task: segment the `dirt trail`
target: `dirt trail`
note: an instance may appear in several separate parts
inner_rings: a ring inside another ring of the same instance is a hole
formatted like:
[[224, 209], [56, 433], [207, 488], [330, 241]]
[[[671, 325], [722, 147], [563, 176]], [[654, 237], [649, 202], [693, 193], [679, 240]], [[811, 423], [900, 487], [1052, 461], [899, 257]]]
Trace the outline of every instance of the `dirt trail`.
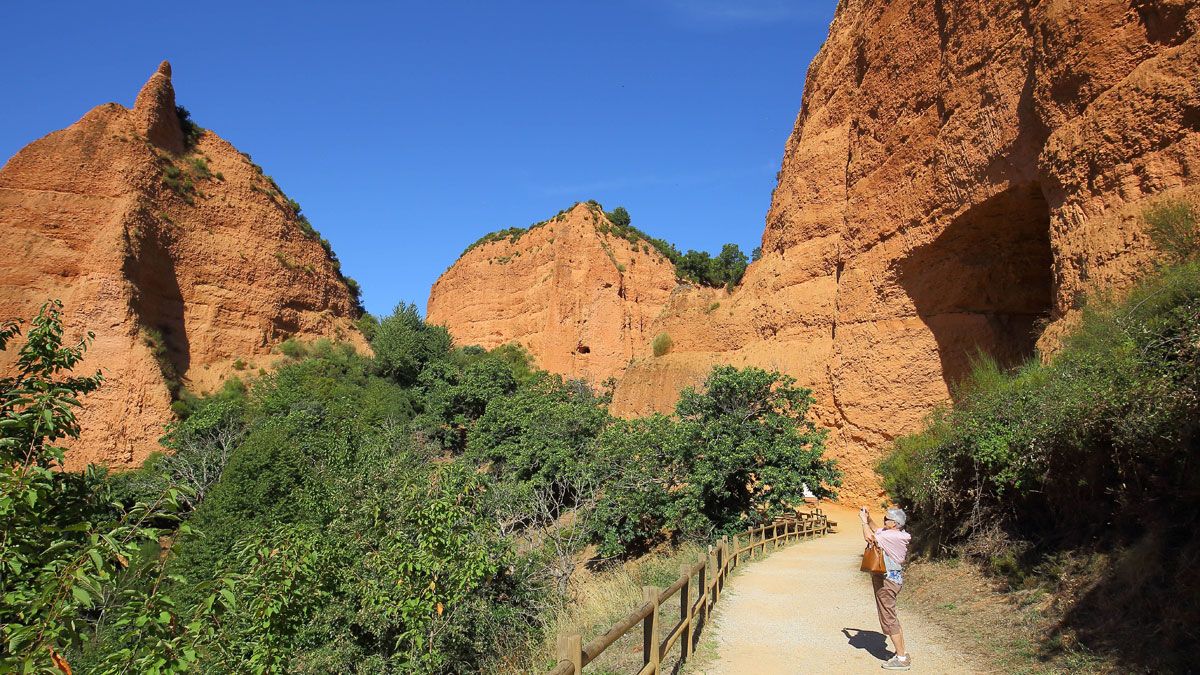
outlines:
[[[779, 550], [763, 561], [750, 564], [728, 584], [704, 638], [709, 653], [716, 652], [716, 658], [703, 659], [691, 672], [709, 675], [820, 673], [881, 673], [880, 664], [892, 655], [890, 642], [885, 645], [876, 614], [869, 576], [858, 570], [862, 547], [858, 516], [853, 510], [834, 506], [825, 510], [838, 525], [839, 533]], [[906, 610], [902, 592], [899, 611], [915, 673], [962, 673], [981, 672], [978, 661], [950, 644], [935, 625]]]

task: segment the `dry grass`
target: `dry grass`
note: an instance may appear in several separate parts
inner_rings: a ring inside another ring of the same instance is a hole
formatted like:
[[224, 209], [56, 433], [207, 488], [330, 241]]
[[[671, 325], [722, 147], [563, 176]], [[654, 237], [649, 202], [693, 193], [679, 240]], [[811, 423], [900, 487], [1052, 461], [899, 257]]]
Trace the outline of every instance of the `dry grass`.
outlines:
[[[668, 587], [679, 578], [681, 565], [694, 563], [704, 557], [704, 549], [695, 545], [686, 545], [678, 549], [661, 552], [595, 573], [581, 569], [571, 583], [572, 602], [551, 612], [544, 633], [546, 639], [513, 649], [505, 662], [497, 665], [495, 672], [506, 675], [546, 672], [557, 662], [556, 643], [558, 634], [581, 634], [584, 644], [602, 634], [642, 605], [642, 586]], [[609, 648], [585, 670], [590, 675], [636, 672], [643, 664], [641, 629], [636, 626]], [[660, 607], [659, 623], [663, 636], [676, 624], [680, 618], [678, 601], [671, 601]], [[664, 663], [664, 670], [675, 666], [673, 659]]]
[[962, 643], [965, 650], [987, 656], [995, 672], [1014, 673], [1110, 673], [1119, 671], [1114, 664], [1074, 643], [1069, 637], [1060, 634], [1054, 637], [1063, 598], [1038, 587], [1008, 592], [972, 564], [956, 560], [931, 562], [923, 561], [912, 564], [905, 573], [905, 592], [898, 597], [901, 610], [918, 612], [942, 628], [950, 639]]

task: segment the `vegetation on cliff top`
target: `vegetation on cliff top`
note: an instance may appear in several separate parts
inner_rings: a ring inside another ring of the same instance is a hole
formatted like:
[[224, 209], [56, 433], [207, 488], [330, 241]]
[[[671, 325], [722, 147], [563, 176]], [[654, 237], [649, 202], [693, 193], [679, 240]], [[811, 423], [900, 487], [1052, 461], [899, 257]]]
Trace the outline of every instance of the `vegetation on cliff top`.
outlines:
[[[400, 305], [390, 317], [360, 321], [376, 353], [369, 358], [342, 344], [289, 342], [276, 372], [192, 402], [162, 440], [169, 454], [153, 456], [139, 471], [110, 476], [92, 468], [81, 474], [63, 471], [55, 440], [79, 433], [72, 412], [101, 379], [69, 376], [87, 346], [64, 347], [57, 304], [40, 313], [19, 353], [20, 376], [0, 381], [0, 523], [0, 594], [0, 669], [49, 669], [68, 662], [77, 672], [480, 672], [516, 645], [538, 644], [569, 598], [570, 582], [588, 543], [620, 558], [665, 541], [697, 541], [771, 519], [795, 499], [804, 481], [826, 494], [839, 483], [837, 470], [821, 456], [824, 436], [806, 418], [812, 395], [776, 372], [715, 369], [703, 388], [686, 392], [675, 415], [619, 422], [608, 414], [609, 395], [535, 369], [520, 348], [455, 348], [444, 328], [424, 324], [413, 305]], [[16, 324], [0, 330], [0, 349], [19, 336]]]
[[[632, 219], [626, 208], [618, 206], [611, 212], [604, 212], [600, 204], [594, 201], [586, 202], [597, 221], [597, 230], [603, 235], [609, 235], [624, 239], [634, 246], [642, 244], [646, 253], [652, 248], [674, 265], [679, 280], [705, 286], [732, 289], [739, 285], [750, 260], [735, 243], [725, 244], [719, 254], [715, 256], [703, 251], [689, 250], [682, 254], [676, 246], [662, 239], [653, 237], [632, 225]], [[538, 222], [524, 228], [512, 227], [486, 234], [467, 247], [459, 257], [482, 245], [505, 240], [515, 243], [528, 233], [547, 224], [564, 220], [569, 209], [564, 209], [550, 219]]]
[[879, 467], [889, 493], [913, 510], [913, 523], [930, 551], [960, 551], [978, 559], [1015, 588], [1045, 587], [1054, 592], [1068, 591], [1063, 559], [1097, 557], [1087, 588], [1067, 601], [1060, 628], [1043, 647], [1050, 652], [1076, 640], [1093, 649], [1113, 653], [1137, 667], [1187, 669], [1200, 618], [1194, 598], [1200, 597], [1200, 585], [1193, 570], [1200, 548], [1194, 533], [1200, 500], [1200, 276], [1200, 238], [1194, 206], [1166, 203], [1145, 212], [1148, 230], [1168, 261], [1150, 272], [1124, 299], [1096, 296], [1084, 308], [1078, 324], [1049, 363], [1035, 359], [1009, 372], [982, 358], [950, 408], [937, 411], [921, 433], [900, 438]]

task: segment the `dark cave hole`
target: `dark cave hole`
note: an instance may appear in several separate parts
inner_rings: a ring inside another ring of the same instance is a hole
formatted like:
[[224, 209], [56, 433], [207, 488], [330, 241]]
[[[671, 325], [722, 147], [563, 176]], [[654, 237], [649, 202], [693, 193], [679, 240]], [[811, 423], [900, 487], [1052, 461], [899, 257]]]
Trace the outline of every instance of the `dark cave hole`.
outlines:
[[981, 351], [1008, 367], [1034, 356], [1036, 341], [1053, 305], [1053, 257], [1049, 233], [1050, 216], [1048, 205], [1038, 183], [1025, 183], [1011, 188], [975, 206], [955, 218], [933, 242], [917, 248], [897, 264], [899, 282], [915, 304], [918, 314], [933, 333], [938, 346], [943, 376], [952, 393], [970, 370], [972, 362]]

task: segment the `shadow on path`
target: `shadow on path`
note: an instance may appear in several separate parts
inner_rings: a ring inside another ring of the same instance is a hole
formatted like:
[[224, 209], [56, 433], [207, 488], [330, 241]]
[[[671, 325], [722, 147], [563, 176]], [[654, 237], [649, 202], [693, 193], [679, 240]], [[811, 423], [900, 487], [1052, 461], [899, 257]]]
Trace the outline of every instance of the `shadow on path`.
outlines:
[[888, 649], [885, 635], [879, 632], [852, 628], [843, 628], [841, 632], [847, 637], [849, 645], [857, 649], [864, 650], [880, 660], [887, 660], [894, 654]]

